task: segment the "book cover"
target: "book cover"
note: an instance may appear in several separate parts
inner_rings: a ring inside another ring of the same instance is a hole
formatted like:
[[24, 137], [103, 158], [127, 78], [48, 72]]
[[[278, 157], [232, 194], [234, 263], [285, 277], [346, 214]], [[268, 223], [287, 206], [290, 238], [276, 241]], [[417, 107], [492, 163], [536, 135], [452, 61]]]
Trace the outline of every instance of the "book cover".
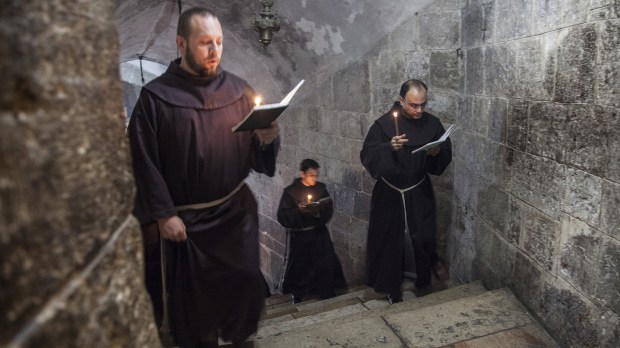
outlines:
[[301, 80], [295, 88], [279, 103], [259, 105], [260, 106], [254, 106], [250, 112], [244, 117], [245, 118], [232, 128], [232, 132], [251, 131], [257, 129], [269, 128], [272, 122], [280, 116], [288, 106], [291, 100], [297, 91], [306, 80]]

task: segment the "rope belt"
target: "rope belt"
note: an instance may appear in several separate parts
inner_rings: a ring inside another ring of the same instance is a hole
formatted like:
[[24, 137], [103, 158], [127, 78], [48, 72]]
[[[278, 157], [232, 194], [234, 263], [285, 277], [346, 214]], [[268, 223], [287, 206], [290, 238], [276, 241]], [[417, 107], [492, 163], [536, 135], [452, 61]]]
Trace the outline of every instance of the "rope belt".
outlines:
[[225, 196], [216, 200], [204, 203], [191, 204], [178, 206], [174, 206], [177, 211], [194, 210], [209, 208], [219, 205], [223, 203], [229, 199], [241, 189], [245, 184], [243, 180], [229, 193]]
[[407, 213], [405, 197], [405, 193], [415, 188], [421, 184], [426, 178], [426, 176], [419, 181], [419, 182], [414, 185], [404, 189], [401, 189], [397, 187], [389, 182], [383, 177], [381, 177], [381, 178], [388, 186], [397, 191], [401, 194], [401, 198], [402, 200], [404, 213], [405, 221], [405, 233], [409, 232]]

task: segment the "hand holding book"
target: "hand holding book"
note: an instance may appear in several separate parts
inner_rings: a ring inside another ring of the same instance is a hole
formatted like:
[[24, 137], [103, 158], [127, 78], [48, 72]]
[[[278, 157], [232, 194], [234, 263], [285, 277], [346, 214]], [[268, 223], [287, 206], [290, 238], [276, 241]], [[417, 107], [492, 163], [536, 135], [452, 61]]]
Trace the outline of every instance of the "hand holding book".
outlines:
[[[442, 143], [446, 141], [449, 136], [458, 128], [455, 124], [452, 124], [441, 137], [437, 140], [426, 144], [417, 149], [413, 150], [412, 153], [413, 154], [426, 150], [437, 147]], [[435, 150], [432, 151], [435, 152]]]

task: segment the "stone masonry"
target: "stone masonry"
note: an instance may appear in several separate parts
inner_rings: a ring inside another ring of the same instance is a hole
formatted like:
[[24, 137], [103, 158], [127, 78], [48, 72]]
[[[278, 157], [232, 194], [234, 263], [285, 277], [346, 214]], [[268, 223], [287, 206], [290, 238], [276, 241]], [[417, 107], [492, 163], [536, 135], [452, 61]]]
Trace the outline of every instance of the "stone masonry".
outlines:
[[150, 302], [143, 283], [142, 247], [138, 223], [130, 214], [134, 191], [127, 141], [125, 137], [118, 59], [118, 38], [113, 18], [113, 1], [54, 0], [41, 2], [9, 1], [0, 8], [0, 74], [4, 77], [0, 89], [0, 316], [0, 347], [155, 347], [159, 344]]
[[429, 112], [439, 116], [446, 126], [456, 122], [461, 129], [453, 136], [454, 162], [442, 177], [433, 179], [438, 206], [440, 252], [450, 265], [451, 278], [464, 282], [481, 278], [489, 288], [508, 286], [561, 345], [577, 347], [609, 347], [620, 341], [620, 160], [620, 49], [620, 0], [438, 0], [403, 23], [361, 59], [324, 81], [314, 81], [312, 93], [297, 103], [281, 118], [282, 148], [275, 180], [254, 175], [251, 181], [261, 202], [262, 262], [267, 279], [275, 283], [279, 278], [286, 240], [284, 230], [276, 223], [275, 214], [282, 189], [297, 175], [296, 163], [309, 156], [322, 164], [322, 178], [334, 198], [336, 211], [329, 228], [350, 285], [363, 283], [369, 203], [373, 182], [359, 162], [359, 151], [369, 126], [396, 100], [400, 83], [409, 78], [420, 78], [429, 84]]

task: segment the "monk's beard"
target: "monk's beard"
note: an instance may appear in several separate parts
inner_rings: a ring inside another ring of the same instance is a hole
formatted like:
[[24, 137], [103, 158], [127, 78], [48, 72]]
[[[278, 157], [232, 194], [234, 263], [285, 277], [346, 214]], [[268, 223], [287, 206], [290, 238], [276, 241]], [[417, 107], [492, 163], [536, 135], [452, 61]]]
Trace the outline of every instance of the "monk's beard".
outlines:
[[189, 46], [186, 46], [185, 57], [188, 66], [197, 74], [202, 77], [213, 77], [216, 75], [217, 65], [214, 70], [210, 72], [206, 67], [197, 62]]

